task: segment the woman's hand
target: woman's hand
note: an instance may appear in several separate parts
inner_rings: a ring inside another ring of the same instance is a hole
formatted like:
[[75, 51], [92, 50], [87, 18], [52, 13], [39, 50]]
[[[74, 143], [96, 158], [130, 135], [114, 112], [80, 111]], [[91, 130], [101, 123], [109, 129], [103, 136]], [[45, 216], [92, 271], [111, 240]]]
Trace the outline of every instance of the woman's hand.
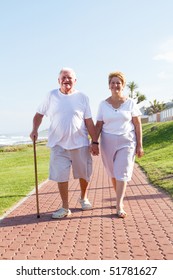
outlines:
[[141, 158], [144, 154], [144, 152], [143, 147], [138, 147], [137, 145], [136, 152], [136, 156], [137, 154], [138, 158]]

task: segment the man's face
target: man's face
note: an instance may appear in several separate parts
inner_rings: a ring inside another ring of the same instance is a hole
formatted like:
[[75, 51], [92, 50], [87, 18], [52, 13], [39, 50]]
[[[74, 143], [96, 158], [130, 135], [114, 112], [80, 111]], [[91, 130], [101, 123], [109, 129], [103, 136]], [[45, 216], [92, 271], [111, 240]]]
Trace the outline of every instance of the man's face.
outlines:
[[59, 85], [60, 83], [60, 88], [61, 92], [66, 94], [71, 93], [73, 92], [76, 81], [76, 79], [73, 73], [69, 71], [62, 71], [58, 79]]

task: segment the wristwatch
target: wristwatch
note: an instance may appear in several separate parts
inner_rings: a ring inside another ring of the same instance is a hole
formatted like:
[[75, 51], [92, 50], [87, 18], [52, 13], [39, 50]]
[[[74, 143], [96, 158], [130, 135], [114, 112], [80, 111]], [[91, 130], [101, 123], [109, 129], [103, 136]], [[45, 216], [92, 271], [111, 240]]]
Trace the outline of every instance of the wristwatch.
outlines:
[[92, 145], [93, 144], [99, 145], [99, 142], [95, 141], [92, 141]]

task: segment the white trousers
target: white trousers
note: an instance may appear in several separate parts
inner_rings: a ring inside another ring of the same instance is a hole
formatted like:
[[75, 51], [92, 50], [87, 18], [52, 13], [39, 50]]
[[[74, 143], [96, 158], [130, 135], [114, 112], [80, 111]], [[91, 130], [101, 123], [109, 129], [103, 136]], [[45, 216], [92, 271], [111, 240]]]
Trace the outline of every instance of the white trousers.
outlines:
[[123, 135], [115, 135], [102, 132], [101, 135], [101, 152], [103, 163], [109, 176], [112, 178], [116, 178], [116, 180], [123, 181], [129, 181], [131, 180], [134, 164], [136, 148], [136, 136], [134, 131], [132, 131], [128, 133]]

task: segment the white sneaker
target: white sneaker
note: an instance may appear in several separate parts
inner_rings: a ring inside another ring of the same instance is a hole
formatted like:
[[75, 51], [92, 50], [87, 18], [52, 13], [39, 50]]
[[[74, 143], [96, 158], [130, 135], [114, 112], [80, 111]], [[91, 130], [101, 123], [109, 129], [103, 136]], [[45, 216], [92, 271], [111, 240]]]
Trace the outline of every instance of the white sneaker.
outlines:
[[71, 215], [71, 211], [69, 209], [61, 208], [57, 210], [57, 211], [52, 214], [52, 218], [55, 219], [64, 218], [62, 217], [70, 216]]
[[88, 210], [92, 209], [92, 206], [88, 199], [79, 199], [79, 203], [81, 204], [82, 210]]

